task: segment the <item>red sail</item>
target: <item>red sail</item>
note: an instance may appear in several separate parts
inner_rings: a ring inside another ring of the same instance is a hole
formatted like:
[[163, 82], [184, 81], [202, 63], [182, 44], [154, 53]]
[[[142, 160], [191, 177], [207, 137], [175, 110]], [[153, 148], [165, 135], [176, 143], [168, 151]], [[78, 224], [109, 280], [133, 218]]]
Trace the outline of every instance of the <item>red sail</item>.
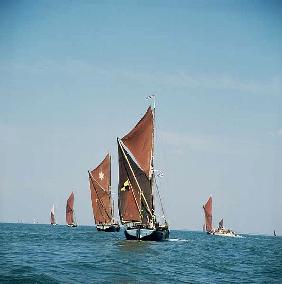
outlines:
[[136, 182], [133, 171], [131, 169], [131, 164], [128, 158], [130, 158], [128, 154], [119, 142], [118, 144], [119, 166], [119, 187], [118, 185], [119, 191], [118, 190], [119, 197], [119, 212], [121, 221], [123, 224], [127, 222], [141, 222], [141, 198], [140, 191]]
[[126, 135], [121, 139], [123, 143], [130, 151], [133, 155], [139, 165], [149, 178], [150, 177], [152, 162], [153, 138], [153, 111], [151, 107], [149, 107], [146, 113], [133, 129]]
[[213, 230], [212, 225], [212, 197], [210, 196], [208, 200], [204, 206], [203, 207], [205, 215], [206, 231], [209, 232]]
[[111, 159], [109, 154], [107, 154], [103, 161], [93, 170], [89, 173], [89, 180], [91, 196], [93, 213], [94, 218], [96, 224], [109, 224], [113, 222], [112, 213], [112, 205], [110, 188], [111, 184]]
[[74, 203], [74, 193], [72, 192], [67, 201], [66, 210], [66, 223], [69, 225], [76, 223], [74, 221], [74, 209], [73, 211]]
[[223, 228], [223, 219], [221, 219], [221, 221], [219, 223], [219, 228]]

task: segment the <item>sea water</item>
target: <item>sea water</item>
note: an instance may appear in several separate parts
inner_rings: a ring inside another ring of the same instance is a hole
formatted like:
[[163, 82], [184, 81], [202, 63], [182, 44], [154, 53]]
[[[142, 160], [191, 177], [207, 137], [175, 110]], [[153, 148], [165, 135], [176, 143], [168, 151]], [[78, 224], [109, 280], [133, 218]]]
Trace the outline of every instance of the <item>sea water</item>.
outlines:
[[95, 226], [79, 226], [75, 228], [70, 228], [64, 225], [57, 226], [33, 224], [2, 224], [0, 226], [0, 283], [282, 283], [282, 237], [246, 235], [237, 238], [214, 236], [207, 235], [201, 232], [171, 230], [170, 240], [162, 242], [152, 242], [126, 241], [122, 230], [118, 233], [97, 232]]

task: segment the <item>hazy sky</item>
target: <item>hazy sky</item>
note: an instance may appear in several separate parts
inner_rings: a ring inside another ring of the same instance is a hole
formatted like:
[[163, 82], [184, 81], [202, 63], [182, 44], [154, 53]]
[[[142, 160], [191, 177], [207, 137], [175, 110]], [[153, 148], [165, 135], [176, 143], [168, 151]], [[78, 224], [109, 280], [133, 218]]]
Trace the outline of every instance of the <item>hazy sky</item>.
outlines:
[[201, 230], [203, 222], [202, 205], [212, 193], [214, 201], [214, 226], [223, 216], [226, 226], [240, 232], [271, 233], [275, 229], [282, 235], [282, 18], [282, 4], [278, 1], [112, 1], [0, 1], [0, 222], [32, 222], [35, 217], [40, 223], [48, 223], [50, 209], [55, 202], [58, 223], [65, 224], [65, 202], [71, 191], [75, 191], [75, 208], [79, 224], [93, 224], [87, 169], [95, 168], [109, 150], [112, 155], [112, 190], [116, 192], [118, 179], [116, 138], [126, 134], [143, 115], [148, 105], [145, 97], [151, 94], [157, 94], [156, 168], [164, 171], [164, 177], [159, 181], [166, 212], [171, 228]]

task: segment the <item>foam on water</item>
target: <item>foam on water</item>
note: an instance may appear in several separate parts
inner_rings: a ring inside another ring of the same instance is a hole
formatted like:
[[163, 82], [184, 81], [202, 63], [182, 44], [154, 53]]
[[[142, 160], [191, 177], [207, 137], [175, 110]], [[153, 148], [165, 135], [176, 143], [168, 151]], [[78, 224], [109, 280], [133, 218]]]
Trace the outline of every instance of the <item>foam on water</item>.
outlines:
[[174, 239], [172, 238], [167, 241], [174, 242], [189, 242], [189, 240], [185, 239], [176, 239], [178, 238]]

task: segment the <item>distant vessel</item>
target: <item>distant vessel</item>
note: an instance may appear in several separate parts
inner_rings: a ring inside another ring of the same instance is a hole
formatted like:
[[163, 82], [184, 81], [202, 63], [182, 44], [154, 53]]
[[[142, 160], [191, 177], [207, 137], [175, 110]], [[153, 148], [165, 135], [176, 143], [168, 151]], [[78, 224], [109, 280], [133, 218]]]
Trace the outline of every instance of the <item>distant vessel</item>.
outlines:
[[212, 197], [211, 195], [205, 205], [203, 205], [204, 212], [205, 216], [205, 230], [207, 233], [208, 234], [212, 234], [214, 230], [213, 231], [212, 222]]
[[120, 230], [119, 224], [114, 221], [113, 214], [114, 216], [113, 208], [113, 204], [111, 196], [111, 157], [108, 153], [103, 161], [92, 171], [88, 171], [91, 196], [93, 213], [94, 218], [97, 230], [100, 231], [111, 232], [115, 232]]
[[[154, 162], [154, 135], [155, 101], [153, 108], [150, 106], [145, 114], [132, 130], [121, 139], [117, 138], [119, 162], [119, 197], [119, 209], [120, 219], [125, 228], [125, 237], [129, 240], [136, 240], [161, 241], [169, 238], [169, 230], [167, 222], [163, 214], [164, 220], [164, 224], [160, 224], [156, 219], [154, 197], [154, 190], [158, 190], [155, 179]], [[154, 98], [154, 95], [147, 98]]]
[[273, 233], [274, 235], [275, 236], [276, 236], [276, 232], [275, 229]]
[[69, 197], [67, 201], [66, 208], [66, 222], [68, 227], [77, 227], [77, 226], [74, 215], [74, 193], [72, 192]]
[[53, 225], [57, 225], [55, 219], [55, 210], [54, 203], [51, 209], [50, 216], [50, 224]]
[[212, 223], [212, 198], [211, 195], [205, 205], [203, 205], [204, 212], [205, 216], [205, 230], [207, 234], [215, 235], [220, 236], [224, 236], [233, 237], [238, 236], [235, 232], [229, 229], [224, 228], [223, 223], [223, 218], [219, 223], [219, 227], [216, 229], [213, 228]]

